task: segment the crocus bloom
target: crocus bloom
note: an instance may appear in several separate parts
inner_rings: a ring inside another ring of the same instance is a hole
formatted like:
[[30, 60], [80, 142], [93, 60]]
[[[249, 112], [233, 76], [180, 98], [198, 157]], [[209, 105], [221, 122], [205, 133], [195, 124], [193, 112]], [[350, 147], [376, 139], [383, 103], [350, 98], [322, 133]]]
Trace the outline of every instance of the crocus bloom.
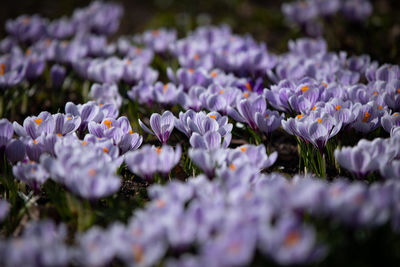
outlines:
[[31, 137], [34, 140], [39, 137], [43, 133], [53, 133], [55, 126], [55, 121], [53, 116], [49, 112], [43, 111], [38, 116], [34, 116], [28, 117], [23, 121], [23, 126], [16, 122], [13, 123], [14, 130], [17, 135], [22, 137], [27, 136]]
[[51, 67], [50, 73], [53, 87], [57, 87], [55, 88], [61, 87], [64, 82], [66, 74], [66, 68], [60, 65], [56, 64]]
[[165, 111], [162, 115], [155, 113], [152, 114], [150, 118], [150, 125], [152, 129], [151, 131], [139, 118], [139, 123], [142, 129], [148, 133], [154, 135], [156, 135], [162, 144], [166, 144], [167, 141], [174, 128], [175, 117], [174, 116], [170, 111]]
[[98, 103], [103, 105], [106, 104], [112, 104], [116, 106], [116, 109], [120, 107], [122, 103], [122, 98], [118, 91], [118, 88], [116, 84], [93, 84], [88, 95]]
[[13, 173], [15, 177], [28, 185], [37, 193], [39, 192], [40, 186], [44, 184], [49, 177], [49, 175], [45, 169], [39, 164], [35, 162], [19, 162], [14, 166], [13, 167]]
[[171, 147], [167, 145], [163, 145], [162, 147], [157, 147], [146, 145], [140, 149], [132, 152], [127, 153], [125, 157], [125, 161], [131, 171], [136, 174], [148, 180], [152, 181], [155, 173], [160, 173], [163, 175], [167, 175], [171, 170], [179, 161], [181, 157], [181, 147], [178, 145], [175, 150]]
[[133, 132], [129, 121], [124, 115], [116, 120], [111, 118], [107, 118], [103, 119], [101, 123], [90, 122], [88, 128], [90, 133], [99, 138], [103, 138], [104, 137], [112, 140], [115, 145], [119, 147], [121, 154], [123, 154], [130, 150], [135, 150], [141, 145], [142, 141], [142, 137], [138, 134]]
[[12, 137], [14, 132], [13, 127], [13, 125], [7, 120], [9, 119], [0, 119], [0, 150], [5, 148], [5, 147], [9, 141]]

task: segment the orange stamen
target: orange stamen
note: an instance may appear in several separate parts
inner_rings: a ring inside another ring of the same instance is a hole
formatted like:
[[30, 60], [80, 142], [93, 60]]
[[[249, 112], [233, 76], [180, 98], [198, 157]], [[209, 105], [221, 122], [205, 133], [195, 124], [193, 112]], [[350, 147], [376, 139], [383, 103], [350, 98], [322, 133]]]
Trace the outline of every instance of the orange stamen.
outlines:
[[133, 131], [131, 130], [129, 130], [129, 134], [133, 134]]
[[252, 91], [252, 88], [250, 83], [248, 81], [245, 85], [245, 86], [248, 91]]
[[382, 110], [384, 108], [380, 105], [379, 104], [378, 109]]
[[112, 128], [111, 123], [113, 122], [110, 120], [105, 120], [104, 123], [107, 127], [108, 129]]
[[33, 141], [34, 144], [37, 144], [38, 142], [35, 138]]
[[193, 68], [189, 68], [188, 71], [189, 73], [193, 73], [194, 71], [194, 69]]
[[103, 151], [106, 153], [110, 152], [109, 151], [109, 149], [105, 147], [104, 146]]
[[296, 116], [298, 117], [296, 118], [301, 119], [303, 116], [303, 114], [300, 114]]
[[140, 264], [140, 263], [144, 261], [144, 251], [142, 246], [138, 245], [133, 245], [132, 250], [133, 255], [136, 262]]
[[211, 76], [214, 77], [218, 76], [217, 75], [217, 72], [213, 71], [212, 73], [211, 71]]
[[209, 117], [213, 119], [216, 119], [216, 115], [210, 115]]
[[375, 91], [374, 90], [373, 95], [378, 95], [378, 93], [379, 92]]
[[244, 94], [245, 99], [246, 98], [250, 97], [249, 96], [249, 95], [246, 91]]
[[327, 88], [328, 86], [328, 84], [324, 82], [322, 82], [322, 85]]
[[87, 143], [88, 142], [84, 141], [82, 143], [83, 146], [87, 145]]
[[165, 84], [163, 88], [163, 93], [165, 93], [166, 92], [168, 88], [168, 84]]
[[242, 147], [239, 149], [243, 152], [245, 152], [247, 148], [246, 147]]
[[222, 94], [224, 93], [224, 90], [220, 90], [219, 93]]
[[340, 110], [341, 109], [341, 105], [337, 105], [335, 108], [337, 109], [335, 110]]
[[363, 122], [367, 122], [369, 117], [372, 115], [368, 112], [365, 112], [364, 116], [362, 120]]
[[317, 119], [318, 123], [321, 123], [323, 121], [321, 120], [323, 119], [319, 118]]
[[304, 94], [308, 89], [309, 91], [309, 86], [305, 86], [301, 88], [301, 90]]
[[94, 177], [97, 173], [97, 171], [96, 170], [92, 168], [91, 170], [90, 168], [88, 172], [89, 176]]
[[59, 137], [62, 137], [62, 134], [61, 133], [57, 133], [58, 138]]
[[195, 61], [196, 60], [199, 60], [200, 59], [200, 55], [196, 53], [194, 56]]
[[300, 233], [297, 231], [291, 231], [286, 237], [284, 243], [285, 246], [290, 247], [294, 246], [295, 245], [299, 242], [301, 237], [300, 238]]
[[69, 116], [67, 116], [67, 119], [71, 119], [71, 117]]
[[43, 119], [42, 118], [38, 118], [34, 120], [38, 126], [39, 125], [40, 125]]
[[229, 167], [231, 170], [235, 170], [236, 168], [236, 166], [235, 165], [231, 163], [229, 166]]
[[161, 154], [162, 150], [162, 148], [161, 147], [157, 147], [156, 150], [156, 152], [159, 156]]
[[1, 65], [0, 63], [0, 74], [2, 77], [5, 73], [5, 70], [6, 66], [3, 62]]
[[316, 110], [316, 108], [318, 107], [314, 106], [313, 105], [312, 110]]

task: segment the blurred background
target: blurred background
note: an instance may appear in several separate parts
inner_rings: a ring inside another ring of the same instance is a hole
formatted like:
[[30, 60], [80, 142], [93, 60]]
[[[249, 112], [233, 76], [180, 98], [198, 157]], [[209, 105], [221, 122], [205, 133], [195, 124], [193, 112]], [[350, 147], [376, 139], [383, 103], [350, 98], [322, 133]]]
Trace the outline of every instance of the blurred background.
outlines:
[[[273, 0], [222, 0], [204, 1], [182, 0], [114, 0], [123, 5], [125, 11], [123, 20], [119, 31], [115, 36], [141, 32], [147, 29], [161, 27], [172, 27], [177, 28], [180, 36], [200, 25], [225, 23], [231, 26], [236, 33], [244, 34], [248, 33], [258, 40], [267, 42], [269, 49], [274, 52], [280, 53], [287, 50], [287, 41], [305, 35], [300, 29], [288, 27], [281, 11], [281, 4], [289, 1]], [[365, 22], [357, 23], [346, 20], [341, 15], [337, 15], [330, 20], [324, 22], [324, 37], [327, 41], [331, 50], [345, 50], [352, 54], [370, 54], [372, 58], [382, 63], [386, 62], [396, 64], [400, 63], [399, 45], [400, 41], [400, 0], [373, 0], [373, 14]], [[50, 19], [66, 16], [70, 16], [75, 8], [87, 6], [91, 1], [87, 0], [18, 0], [14, 1], [3, 0], [0, 11], [0, 21], [1, 25], [0, 36], [5, 37], [4, 25], [7, 19], [14, 18], [22, 14], [39, 14]]]

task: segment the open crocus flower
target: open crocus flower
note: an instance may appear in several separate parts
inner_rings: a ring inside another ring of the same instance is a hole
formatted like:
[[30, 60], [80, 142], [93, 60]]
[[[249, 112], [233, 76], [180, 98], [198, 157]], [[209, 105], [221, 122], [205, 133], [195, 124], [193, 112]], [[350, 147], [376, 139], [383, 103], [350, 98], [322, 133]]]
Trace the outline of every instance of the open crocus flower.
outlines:
[[49, 112], [43, 111], [37, 116], [27, 117], [24, 121], [22, 126], [16, 122], [13, 123], [14, 130], [17, 135], [21, 137], [26, 137], [28, 136], [34, 139], [38, 138], [42, 133], [52, 133], [55, 128], [55, 123], [54, 118]]
[[176, 75], [172, 70], [172, 69], [168, 67], [167, 69], [167, 73], [168, 77], [173, 83], [177, 84], [181, 84], [185, 90], [186, 91], [191, 87], [196, 85], [199, 86], [207, 86], [208, 84], [208, 79], [206, 70], [202, 69], [192, 69], [180, 68], [176, 71]]
[[111, 157], [101, 149], [92, 146], [67, 144], [63, 142], [56, 142], [55, 149], [56, 158], [49, 155], [43, 155], [41, 158], [41, 164], [49, 173], [52, 179], [59, 183], [63, 184], [74, 193], [84, 198], [91, 199], [96, 199], [110, 195], [116, 192], [120, 186], [120, 179], [115, 173], [117, 168], [121, 165], [122, 161], [118, 160], [111, 161]]
[[386, 112], [386, 114], [385, 115], [381, 117], [381, 124], [382, 126], [385, 130], [386, 131], [390, 133], [392, 128], [400, 126], [400, 113], [398, 112], [396, 112], [392, 114], [390, 114]]
[[157, 82], [154, 86], [153, 92], [155, 101], [162, 104], [174, 104], [177, 102], [177, 98], [179, 94], [182, 90], [182, 86], [175, 86], [174, 84], [170, 83], [164, 84], [160, 82]]
[[141, 145], [142, 141], [142, 137], [138, 134], [133, 132], [129, 121], [127, 117], [122, 116], [116, 120], [111, 118], [107, 118], [103, 119], [101, 123], [91, 122], [88, 124], [89, 133], [99, 138], [111, 139], [115, 145], [119, 147], [121, 155], [130, 150], [135, 150]]
[[285, 131], [292, 135], [296, 135], [306, 141], [310, 142], [317, 148], [321, 151], [324, 149], [328, 140], [339, 132], [343, 124], [327, 113], [316, 112], [312, 112], [309, 116], [300, 114], [295, 118], [291, 118], [282, 121], [282, 126]]
[[127, 153], [125, 156], [125, 161], [131, 171], [136, 174], [148, 180], [152, 181], [155, 173], [159, 173], [163, 175], [167, 175], [171, 170], [179, 161], [181, 157], [181, 147], [178, 145], [175, 150], [171, 146], [165, 145], [161, 147], [156, 147], [148, 145], [144, 145], [141, 149], [131, 152]]
[[150, 123], [152, 130], [150, 130], [139, 118], [139, 123], [142, 129], [148, 133], [154, 135], [156, 135], [162, 144], [166, 144], [167, 141], [174, 128], [175, 117], [174, 116], [170, 111], [165, 111], [162, 115], [155, 113], [152, 114], [150, 118]]
[[38, 163], [34, 162], [18, 162], [17, 165], [13, 166], [13, 173], [18, 180], [20, 180], [31, 187], [35, 192], [36, 193], [38, 193], [41, 185], [43, 185], [49, 177], [49, 175], [47, 171]]
[[116, 84], [98, 84], [94, 83], [91, 87], [89, 94], [90, 97], [100, 104], [112, 104], [116, 106], [118, 108], [121, 106], [122, 102], [122, 98], [118, 91], [118, 88]]
[[197, 112], [197, 113], [192, 110], [189, 110], [184, 113], [182, 112], [179, 113], [179, 119], [175, 117], [175, 127], [189, 137], [195, 132], [201, 135], [204, 135], [208, 132], [212, 131], [216, 131], [220, 133], [222, 137], [228, 134], [232, 131], [233, 125], [230, 123], [228, 123], [228, 116], [222, 116], [217, 112], [211, 112], [207, 114], [204, 112]]
[[260, 170], [267, 168], [273, 165], [277, 159], [279, 153], [274, 152], [267, 156], [265, 145], [259, 145], [258, 146], [252, 145], [244, 145], [239, 147], [228, 152], [227, 158], [228, 164], [243, 165], [250, 165]]
[[64, 136], [71, 133], [75, 132], [81, 124], [81, 117], [77, 116], [73, 116], [72, 114], [63, 114], [60, 113], [53, 115], [55, 123], [54, 133], [58, 136]]
[[222, 148], [226, 148], [229, 146], [232, 136], [229, 132], [222, 140], [221, 134], [215, 131], [210, 131], [203, 135], [203, 136], [197, 133], [193, 133], [190, 139], [190, 143], [193, 148], [198, 148], [211, 150], [222, 147]]

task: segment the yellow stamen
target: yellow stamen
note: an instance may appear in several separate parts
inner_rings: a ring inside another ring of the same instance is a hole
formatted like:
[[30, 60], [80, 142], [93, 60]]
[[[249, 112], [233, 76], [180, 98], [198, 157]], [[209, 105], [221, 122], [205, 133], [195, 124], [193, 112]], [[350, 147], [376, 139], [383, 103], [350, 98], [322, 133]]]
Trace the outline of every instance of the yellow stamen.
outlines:
[[299, 242], [301, 237], [299, 232], [295, 230], [293, 231], [291, 231], [286, 237], [284, 243], [285, 246], [290, 247], [294, 246], [295, 245]]
[[69, 117], [68, 115], [67, 119], [71, 119], [70, 115]]
[[34, 120], [38, 126], [39, 125], [40, 125], [43, 119], [42, 118], [38, 118]]
[[100, 107], [104, 106], [102, 105], [104, 104], [99, 104]]
[[396, 113], [392, 115], [395, 117], [400, 116], [398, 115], [400, 114]]
[[133, 131], [131, 130], [129, 130], [129, 134], [133, 134]]
[[219, 93], [222, 94], [224, 93], [224, 90], [220, 90]]
[[308, 89], [309, 91], [309, 86], [305, 86], [301, 88], [301, 90], [304, 94]]
[[6, 66], [3, 62], [1, 65], [0, 63], [0, 74], [2, 77], [5, 73], [5, 70]]
[[138, 245], [133, 245], [132, 247], [132, 251], [134, 258], [137, 264], [138, 262], [139, 264], [144, 261], [144, 251], [142, 246]]
[[337, 109], [335, 110], [340, 110], [341, 109], [341, 105], [337, 105], [335, 108]]
[[250, 97], [249, 96], [249, 95], [246, 91], [243, 96], [246, 98]]
[[162, 150], [162, 148], [161, 147], [157, 147], [156, 150], [156, 152], [159, 156], [161, 154]]
[[317, 119], [318, 123], [321, 123], [323, 121], [321, 120], [323, 119], [319, 118]]
[[301, 119], [303, 116], [303, 114], [300, 114], [296, 116], [298, 117], [296, 118]]
[[267, 114], [266, 113], [265, 118], [268, 118], [269, 116], [269, 114]]
[[246, 147], [242, 147], [239, 149], [243, 152], [244, 152], [248, 149]]
[[89, 176], [94, 177], [97, 173], [97, 171], [95, 169], [91, 168], [91, 170], [90, 168], [88, 172]]
[[362, 120], [363, 122], [367, 122], [369, 117], [372, 115], [368, 112], [365, 112], [364, 116]]
[[209, 117], [213, 119], [216, 119], [216, 115], [210, 115]]
[[214, 77], [218, 76], [217, 75], [217, 72], [213, 71], [212, 73], [211, 71], [211, 76]]
[[103, 151], [106, 153], [110, 152], [109, 151], [109, 149], [105, 147], [104, 146]]
[[400, 95], [400, 87], [398, 90], [397, 88], [397, 93], [399, 93]]
[[113, 122], [110, 120], [105, 120], [104, 123], [107, 127], [108, 129], [112, 128], [111, 123]]
[[229, 166], [229, 167], [231, 170], [235, 170], [236, 168], [236, 166], [235, 165], [231, 163]]
[[157, 199], [156, 201], [156, 205], [158, 208], [162, 208], [166, 206], [166, 205], [165, 201], [161, 199]]
[[245, 85], [245, 86], [248, 91], [252, 91], [252, 88], [250, 83], [248, 81]]

